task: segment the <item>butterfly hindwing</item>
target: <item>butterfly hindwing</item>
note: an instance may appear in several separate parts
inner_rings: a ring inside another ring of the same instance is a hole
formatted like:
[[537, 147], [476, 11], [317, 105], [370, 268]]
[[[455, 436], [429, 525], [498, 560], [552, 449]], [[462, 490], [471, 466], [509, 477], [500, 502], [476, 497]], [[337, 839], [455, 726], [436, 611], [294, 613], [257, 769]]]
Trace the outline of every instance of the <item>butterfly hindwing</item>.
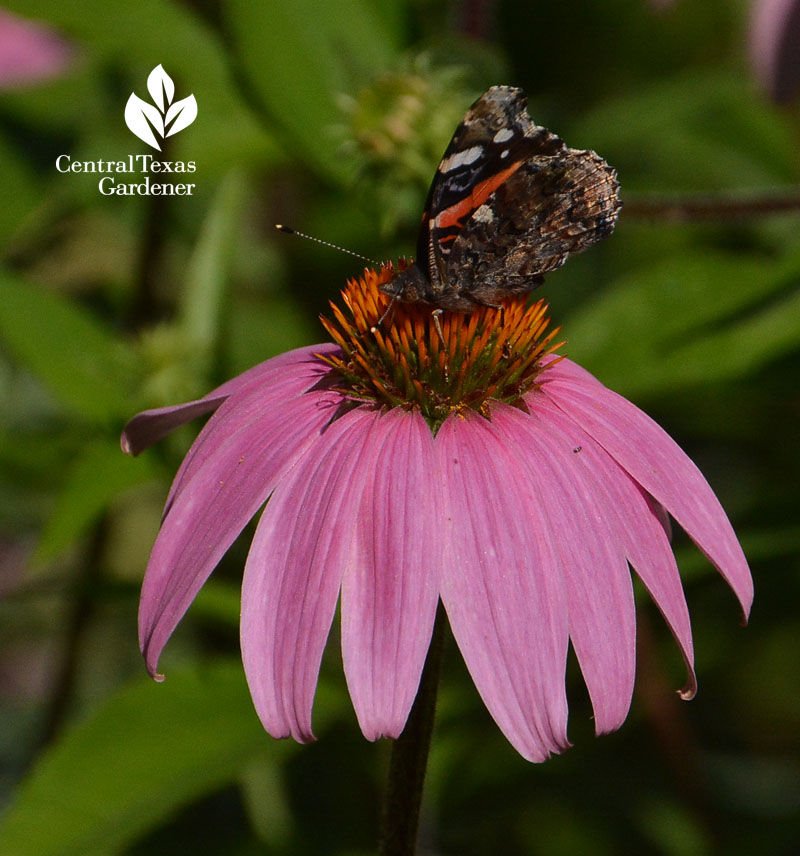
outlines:
[[408, 302], [425, 302], [443, 309], [470, 312], [480, 305], [495, 305], [505, 297], [527, 293], [541, 283], [543, 274], [560, 266], [570, 253], [582, 251], [613, 231], [620, 205], [615, 171], [594, 152], [569, 149], [557, 135], [533, 123], [527, 113], [527, 100], [521, 89], [499, 86], [491, 88], [468, 109], [442, 158], [428, 194], [418, 238], [416, 261], [381, 288], [393, 297]]
[[530, 158], [473, 212], [453, 242], [447, 265], [446, 279], [461, 293], [466, 293], [479, 304], [496, 304], [506, 296], [526, 293], [541, 284], [544, 274], [561, 266], [569, 254], [582, 251], [608, 235], [613, 229], [619, 209], [616, 174], [596, 153], [565, 148], [557, 155]]

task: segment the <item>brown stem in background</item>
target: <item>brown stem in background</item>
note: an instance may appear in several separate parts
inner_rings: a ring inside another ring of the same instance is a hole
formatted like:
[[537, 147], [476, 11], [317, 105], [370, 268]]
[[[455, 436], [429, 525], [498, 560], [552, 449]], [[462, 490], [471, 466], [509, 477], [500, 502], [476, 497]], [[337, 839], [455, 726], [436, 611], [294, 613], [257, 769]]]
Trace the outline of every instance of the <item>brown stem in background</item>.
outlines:
[[99, 582], [102, 576], [101, 566], [107, 538], [107, 520], [105, 515], [98, 520], [93, 529], [84, 564], [75, 583], [74, 597], [67, 601], [67, 624], [62, 644], [58, 649], [61, 655], [56, 667], [52, 690], [39, 737], [39, 748], [43, 747], [50, 743], [59, 732], [68, 715], [80, 659], [82, 645], [92, 612]]
[[[129, 327], [135, 329], [158, 320], [159, 314], [158, 284], [167, 231], [166, 226], [170, 197], [165, 194], [145, 196], [144, 207], [144, 218], [140, 249], [133, 280], [134, 295], [128, 320]], [[162, 162], [169, 159], [167, 153], [171, 140], [167, 138], [163, 141], [164, 151], [153, 154], [154, 160]], [[160, 183], [172, 181], [169, 175], [160, 172], [155, 174]]]
[[466, 35], [476, 39], [487, 40], [492, 36], [496, 17], [495, 0], [462, 0], [456, 11], [457, 18], [456, 25], [457, 30]]
[[657, 654], [652, 626], [645, 609], [639, 609], [637, 615], [637, 696], [662, 755], [663, 761], [670, 774], [677, 795], [706, 837], [711, 851], [716, 852], [715, 845], [720, 839], [716, 813], [709, 798], [708, 785], [701, 761], [700, 750], [693, 733], [683, 701], [668, 680], [661, 665], [662, 660]]
[[625, 200], [623, 212], [626, 218], [664, 220], [678, 223], [711, 220], [741, 220], [781, 213], [800, 212], [800, 191], [794, 190], [780, 192], [772, 191], [750, 195], [712, 194], [699, 196], [647, 197], [643, 196]]

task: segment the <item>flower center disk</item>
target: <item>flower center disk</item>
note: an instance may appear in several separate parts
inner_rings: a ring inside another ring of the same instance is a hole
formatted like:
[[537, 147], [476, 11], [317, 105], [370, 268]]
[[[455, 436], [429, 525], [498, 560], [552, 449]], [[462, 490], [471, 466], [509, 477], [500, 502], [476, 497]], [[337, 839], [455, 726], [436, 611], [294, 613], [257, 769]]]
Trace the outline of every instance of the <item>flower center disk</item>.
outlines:
[[[362, 278], [350, 280], [342, 293], [344, 308], [331, 301], [333, 320], [321, 316], [322, 324], [342, 350], [341, 356], [320, 356], [340, 375], [342, 383], [336, 388], [352, 400], [378, 403], [390, 407], [418, 407], [434, 432], [453, 411], [473, 410], [489, 418], [489, 402], [493, 400], [524, 408], [522, 396], [532, 388], [543, 368], [540, 361], [563, 343], [551, 344], [559, 329], [548, 330], [547, 306], [542, 299], [527, 308], [525, 297], [505, 300], [502, 308], [482, 307], [468, 315], [446, 311], [440, 314], [441, 338], [436, 327], [431, 305], [395, 302], [389, 309], [390, 298], [378, 288], [392, 280], [398, 270], [390, 263], [378, 271], [366, 270]], [[399, 271], [408, 266], [401, 261]]]

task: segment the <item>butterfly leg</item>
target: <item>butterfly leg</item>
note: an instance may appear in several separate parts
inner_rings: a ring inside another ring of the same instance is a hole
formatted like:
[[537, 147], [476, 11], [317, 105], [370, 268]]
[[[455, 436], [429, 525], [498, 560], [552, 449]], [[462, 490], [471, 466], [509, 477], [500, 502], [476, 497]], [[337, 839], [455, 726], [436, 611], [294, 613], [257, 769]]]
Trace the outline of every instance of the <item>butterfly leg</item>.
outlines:
[[378, 329], [394, 307], [396, 299], [396, 296], [392, 296], [392, 297], [386, 309], [377, 322], [377, 323], [370, 328], [370, 333], [375, 334]]
[[500, 326], [504, 326], [505, 316], [505, 308], [503, 304], [497, 304], [483, 301], [473, 298], [478, 305], [488, 308], [492, 308], [500, 311]]
[[445, 357], [444, 368], [445, 380], [448, 381], [449, 377], [448, 350], [439, 318], [445, 310], [438, 308], [432, 311], [432, 318], [437, 334], [442, 346]]

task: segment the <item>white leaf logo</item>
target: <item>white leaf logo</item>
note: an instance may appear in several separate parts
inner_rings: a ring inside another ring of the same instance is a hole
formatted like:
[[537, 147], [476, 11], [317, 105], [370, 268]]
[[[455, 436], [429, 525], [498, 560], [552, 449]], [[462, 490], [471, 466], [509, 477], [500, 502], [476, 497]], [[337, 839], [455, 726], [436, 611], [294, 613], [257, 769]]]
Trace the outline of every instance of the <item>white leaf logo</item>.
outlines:
[[165, 120], [166, 136], [172, 135], [182, 130], [194, 121], [198, 112], [196, 100], [193, 94], [186, 98], [172, 104], [168, 109], [166, 113]]
[[193, 94], [178, 101], [173, 101], [175, 92], [174, 82], [160, 64], [148, 76], [147, 87], [154, 104], [142, 100], [135, 93], [131, 93], [125, 108], [125, 122], [129, 129], [144, 142], [160, 151], [161, 147], [159, 140], [176, 133], [187, 127], [195, 120], [198, 111], [196, 99]]
[[163, 113], [165, 109], [165, 100], [167, 105], [172, 101], [174, 94], [174, 83], [160, 64], [153, 69], [148, 77], [147, 86], [149, 92], [154, 102]]
[[125, 120], [128, 127], [135, 135], [154, 148], [160, 150], [160, 146], [147, 119], [163, 138], [163, 120], [158, 110], [151, 104], [142, 100], [132, 93], [126, 105], [125, 112]]

